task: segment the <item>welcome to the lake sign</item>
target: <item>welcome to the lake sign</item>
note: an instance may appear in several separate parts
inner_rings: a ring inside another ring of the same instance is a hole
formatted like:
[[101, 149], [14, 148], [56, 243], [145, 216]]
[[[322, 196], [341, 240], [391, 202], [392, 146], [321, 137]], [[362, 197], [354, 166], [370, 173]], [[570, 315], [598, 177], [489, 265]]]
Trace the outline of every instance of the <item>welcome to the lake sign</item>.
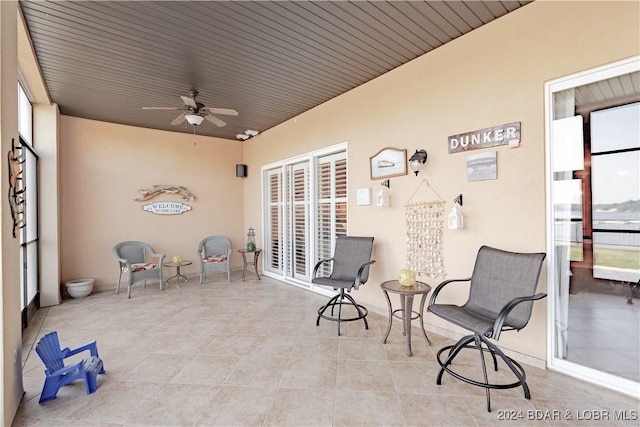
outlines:
[[448, 137], [448, 152], [451, 153], [463, 152], [478, 149], [503, 145], [508, 145], [512, 148], [519, 146], [520, 142], [520, 121], [512, 123], [451, 136]]
[[193, 208], [189, 205], [185, 204], [181, 202], [159, 201], [160, 202], [155, 202], [142, 206], [143, 210], [158, 215], [174, 215], [181, 214], [185, 212], [189, 211]]

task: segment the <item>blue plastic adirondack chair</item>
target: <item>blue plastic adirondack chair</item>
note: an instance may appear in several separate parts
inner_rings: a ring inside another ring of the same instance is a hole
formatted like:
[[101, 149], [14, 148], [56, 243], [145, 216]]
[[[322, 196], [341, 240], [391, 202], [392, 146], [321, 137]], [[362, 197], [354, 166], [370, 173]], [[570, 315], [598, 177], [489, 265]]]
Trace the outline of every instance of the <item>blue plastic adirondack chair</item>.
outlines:
[[[81, 379], [85, 381], [86, 393], [90, 394], [95, 392], [97, 388], [97, 375], [105, 373], [102, 360], [99, 358], [96, 341], [93, 341], [74, 349], [65, 348], [61, 350], [57, 333], [56, 331], [46, 334], [41, 338], [36, 346], [36, 351], [46, 367], [45, 373], [46, 377], [39, 403], [55, 399], [58, 391], [62, 387], [76, 380]], [[91, 356], [68, 366], [64, 366], [64, 359], [88, 350]]]

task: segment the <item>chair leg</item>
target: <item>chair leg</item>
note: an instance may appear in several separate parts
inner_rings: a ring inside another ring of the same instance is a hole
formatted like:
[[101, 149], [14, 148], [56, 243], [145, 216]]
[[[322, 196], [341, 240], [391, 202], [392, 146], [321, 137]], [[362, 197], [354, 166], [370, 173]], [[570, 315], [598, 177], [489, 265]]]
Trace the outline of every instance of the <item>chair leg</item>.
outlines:
[[508, 356], [504, 354], [500, 348], [487, 340], [483, 339], [488, 348], [494, 351], [507, 365], [513, 373], [518, 379], [516, 386], [518, 385], [522, 386], [525, 398], [530, 400], [530, 391], [528, 386], [526, 382], [526, 375], [524, 370], [522, 366], [518, 363]]
[[[486, 362], [484, 356], [483, 348], [482, 346], [482, 342], [477, 334], [474, 337], [475, 345], [480, 349], [479, 353], [481, 361], [483, 371], [483, 375], [485, 384], [489, 384], [488, 376], [486, 368]], [[487, 402], [487, 411], [491, 413], [490, 396], [490, 388], [486, 386], [485, 391]], [[494, 353], [490, 349], [490, 352], [495, 359]]]
[[446, 369], [448, 371], [448, 367], [459, 352], [463, 348], [469, 344], [470, 342], [474, 340], [474, 336], [473, 335], [467, 336], [458, 341], [455, 345], [451, 346], [447, 346], [443, 348], [439, 351], [437, 355], [438, 361], [440, 361], [439, 355], [443, 352], [449, 349], [449, 354], [447, 358], [444, 363], [440, 363], [441, 367], [437, 377], [437, 385], [441, 385], [442, 377]]
[[353, 297], [347, 293], [343, 295], [345, 296], [356, 309], [360, 318], [362, 318], [365, 324], [365, 329], [369, 330], [368, 323], [366, 317], [366, 313], [363, 312], [359, 304], [357, 304]]
[[318, 318], [317, 316], [316, 326], [319, 326], [320, 319], [323, 315], [326, 310], [330, 307], [332, 308], [332, 312], [331, 314], [333, 317], [333, 308], [336, 304], [336, 300], [340, 297], [340, 294], [337, 294], [337, 295], [333, 297], [323, 306], [318, 310]]
[[341, 330], [342, 316], [341, 318], [342, 311], [342, 307], [344, 299], [344, 289], [341, 289], [341, 292], [339, 300], [338, 315], [338, 336], [341, 336]]
[[86, 372], [85, 375], [85, 390], [87, 395], [91, 394], [95, 392], [97, 388], [97, 373], [93, 372]]
[[57, 397], [57, 393], [61, 386], [58, 378], [47, 377], [45, 380], [39, 401], [41, 403], [48, 401], [53, 400]]
[[[438, 351], [436, 358], [441, 367], [437, 377], [437, 384], [441, 385], [442, 377], [445, 371], [454, 377], [464, 382], [477, 386], [485, 388], [487, 400], [487, 411], [491, 413], [490, 389], [505, 389], [519, 387], [523, 388], [525, 398], [530, 400], [530, 391], [526, 381], [526, 375], [523, 367], [517, 362], [511, 358], [505, 355], [503, 351], [496, 345], [491, 342], [485, 337], [478, 334], [474, 334], [462, 338], [454, 345], [444, 347]], [[478, 349], [480, 353], [484, 382], [480, 382], [464, 376], [452, 370], [450, 366], [454, 359], [463, 348]], [[493, 359], [494, 367], [497, 372], [498, 369], [496, 356], [499, 356], [505, 363], [516, 377], [518, 381], [507, 384], [499, 384], [489, 383], [484, 356], [485, 351], [490, 353]], [[442, 362], [441, 354], [448, 351], [448, 357]]]
[[[349, 294], [345, 293], [344, 288], [341, 288], [339, 293], [330, 299], [326, 304], [319, 308], [316, 322], [316, 326], [319, 326], [320, 318], [325, 318], [325, 319], [338, 322], [338, 335], [341, 335], [340, 323], [348, 321], [363, 320], [365, 324], [365, 329], [369, 329], [366, 317], [368, 313], [365, 307], [358, 304]], [[342, 318], [342, 305], [351, 305], [356, 309], [358, 314], [356, 317], [346, 318]], [[331, 311], [330, 315], [326, 315], [325, 312], [331, 307]], [[338, 313], [337, 318], [335, 315], [335, 309], [337, 305]]]
[[121, 283], [122, 269], [120, 269], [119, 277], [118, 280], [116, 290], [116, 294], [120, 293], [119, 292], [120, 284]]

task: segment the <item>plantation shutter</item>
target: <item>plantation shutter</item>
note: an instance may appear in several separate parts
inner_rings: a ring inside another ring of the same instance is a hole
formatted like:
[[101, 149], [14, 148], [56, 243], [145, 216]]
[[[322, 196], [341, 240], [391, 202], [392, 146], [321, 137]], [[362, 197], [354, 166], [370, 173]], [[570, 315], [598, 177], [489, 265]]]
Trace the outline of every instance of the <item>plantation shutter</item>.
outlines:
[[[318, 157], [316, 171], [317, 194], [316, 211], [316, 260], [332, 258], [333, 250], [338, 235], [347, 235], [347, 164], [345, 151], [325, 156]], [[331, 265], [327, 262], [323, 267], [322, 275], [330, 274]]]
[[[309, 286], [313, 269], [318, 260], [331, 257], [337, 236], [347, 234], [347, 172], [346, 145], [342, 145], [338, 148], [327, 149], [263, 167], [263, 178], [264, 270], [266, 274], [273, 273], [274, 277], [280, 277], [293, 280], [296, 284]], [[331, 267], [329, 263], [322, 274], [328, 274]]]
[[309, 207], [310, 203], [309, 190], [309, 161], [303, 162], [288, 166], [288, 183], [287, 187], [288, 193], [288, 216], [287, 223], [289, 224], [288, 257], [289, 272], [292, 277], [304, 280], [310, 280], [308, 260], [309, 246]]
[[282, 184], [282, 169], [279, 168], [266, 171], [266, 203], [265, 240], [265, 263], [264, 270], [276, 273], [283, 273], [283, 255], [282, 250], [283, 246], [282, 217], [283, 202], [281, 194]]

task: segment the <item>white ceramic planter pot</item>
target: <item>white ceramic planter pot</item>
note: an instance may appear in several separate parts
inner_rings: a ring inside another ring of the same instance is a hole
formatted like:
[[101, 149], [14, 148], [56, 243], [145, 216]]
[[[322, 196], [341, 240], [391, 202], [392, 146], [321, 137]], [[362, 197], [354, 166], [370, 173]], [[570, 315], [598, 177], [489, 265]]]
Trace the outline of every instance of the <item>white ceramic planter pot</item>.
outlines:
[[92, 291], [94, 284], [95, 279], [75, 279], [77, 280], [72, 280], [65, 283], [66, 288], [69, 295], [73, 298], [79, 298], [88, 296]]

